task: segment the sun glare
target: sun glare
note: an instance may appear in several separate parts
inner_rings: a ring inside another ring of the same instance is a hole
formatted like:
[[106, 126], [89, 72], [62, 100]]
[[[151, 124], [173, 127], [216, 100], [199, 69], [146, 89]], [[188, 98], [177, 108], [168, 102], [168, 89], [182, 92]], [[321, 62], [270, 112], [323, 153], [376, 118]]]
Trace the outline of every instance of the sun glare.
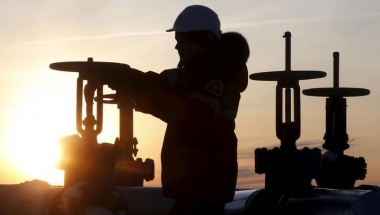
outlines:
[[[57, 131], [55, 126], [58, 121], [61, 126], [68, 125], [63, 117], [58, 119], [53, 117], [49, 117], [49, 113], [42, 113], [45, 111], [41, 108], [41, 104], [14, 109], [14, 117], [9, 126], [11, 130], [7, 135], [7, 147], [6, 145], [8, 165], [9, 165], [23, 175], [26, 181], [37, 179], [45, 181], [52, 185], [63, 185], [63, 171], [55, 169], [55, 166], [59, 158], [58, 140], [63, 136], [62, 132]], [[18, 183], [24, 182], [23, 180]]]

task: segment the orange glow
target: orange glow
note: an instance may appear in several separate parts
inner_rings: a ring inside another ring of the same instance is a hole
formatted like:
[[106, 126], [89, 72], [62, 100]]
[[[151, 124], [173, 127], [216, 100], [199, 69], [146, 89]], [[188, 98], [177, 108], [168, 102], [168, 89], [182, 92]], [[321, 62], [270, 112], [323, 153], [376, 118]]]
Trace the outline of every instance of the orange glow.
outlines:
[[[58, 132], [59, 129], [54, 129], [57, 123], [53, 117], [48, 117], [49, 113], [46, 114], [47, 118], [40, 118], [42, 114], [37, 114], [46, 111], [38, 105], [33, 105], [29, 106], [23, 106], [23, 108], [17, 109], [14, 110], [14, 118], [9, 123], [11, 132], [7, 134], [6, 155], [9, 166], [22, 174], [25, 181], [36, 179], [38, 179], [46, 181], [52, 185], [63, 185], [63, 171], [57, 170], [55, 168], [59, 153], [58, 144], [59, 137], [63, 135]], [[61, 125], [64, 125], [65, 119], [63, 114], [60, 119], [58, 119]]]

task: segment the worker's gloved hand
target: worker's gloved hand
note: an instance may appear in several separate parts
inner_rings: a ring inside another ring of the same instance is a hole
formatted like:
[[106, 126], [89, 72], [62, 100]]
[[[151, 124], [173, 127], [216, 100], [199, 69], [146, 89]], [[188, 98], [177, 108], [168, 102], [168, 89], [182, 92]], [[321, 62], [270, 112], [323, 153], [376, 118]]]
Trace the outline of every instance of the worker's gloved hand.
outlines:
[[116, 72], [104, 73], [102, 79], [103, 83], [108, 85], [111, 89], [115, 90], [119, 93], [120, 93], [124, 94], [133, 98], [137, 98], [139, 96], [141, 89], [144, 84], [144, 73], [136, 69], [131, 68], [127, 70], [122, 72]]

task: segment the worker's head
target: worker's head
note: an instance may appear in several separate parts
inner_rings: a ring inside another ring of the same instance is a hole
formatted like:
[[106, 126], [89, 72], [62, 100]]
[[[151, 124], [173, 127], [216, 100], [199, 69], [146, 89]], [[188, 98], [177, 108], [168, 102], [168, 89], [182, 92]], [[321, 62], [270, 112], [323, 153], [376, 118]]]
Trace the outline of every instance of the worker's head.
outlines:
[[220, 40], [221, 34], [220, 26], [220, 22], [218, 16], [214, 11], [207, 7], [199, 5], [193, 5], [184, 9], [178, 16], [172, 28], [167, 30], [167, 32], [174, 31], [177, 42], [176, 48], [178, 51], [180, 58], [180, 64], [185, 65], [192, 61], [195, 57], [202, 53], [211, 47]]
[[193, 5], [187, 7], [178, 15], [172, 28], [165, 31], [169, 32], [173, 31], [178, 32], [186, 32], [203, 31], [207, 31], [211, 33], [219, 40], [221, 36], [221, 26], [220, 21], [217, 14], [211, 9], [205, 6], [199, 5]]

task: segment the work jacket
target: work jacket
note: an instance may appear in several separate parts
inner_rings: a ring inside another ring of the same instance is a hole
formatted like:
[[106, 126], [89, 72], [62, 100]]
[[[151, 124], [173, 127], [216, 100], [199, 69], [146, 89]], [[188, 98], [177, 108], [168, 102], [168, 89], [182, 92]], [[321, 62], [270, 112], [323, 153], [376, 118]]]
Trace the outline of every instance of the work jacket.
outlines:
[[201, 58], [201, 59], [186, 67], [166, 70], [158, 74], [151, 72], [145, 73], [146, 84], [142, 89], [136, 103], [136, 111], [150, 114], [166, 122], [167, 126], [161, 153], [162, 175], [161, 173], [163, 195], [170, 198], [206, 203], [215, 202], [228, 202], [233, 199], [235, 191], [238, 167], [237, 160], [237, 139], [235, 133], [235, 120], [238, 110], [241, 88], [236, 80], [227, 73], [220, 70], [219, 62], [213, 58]]

